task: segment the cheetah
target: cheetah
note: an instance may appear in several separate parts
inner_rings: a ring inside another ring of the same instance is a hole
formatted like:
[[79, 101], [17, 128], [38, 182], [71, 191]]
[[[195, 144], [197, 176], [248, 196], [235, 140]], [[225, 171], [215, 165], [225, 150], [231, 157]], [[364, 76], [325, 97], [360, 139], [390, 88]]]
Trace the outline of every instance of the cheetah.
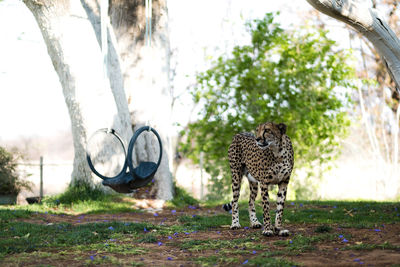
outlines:
[[[233, 200], [228, 204], [224, 204], [224, 209], [228, 211], [232, 208], [232, 220], [231, 229], [237, 229], [241, 227], [239, 221], [238, 201], [240, 193], [241, 182], [244, 174], [248, 178], [250, 190], [249, 209], [250, 224], [252, 228], [262, 228], [261, 223], [257, 220], [254, 202], [258, 192], [258, 184], [260, 183], [263, 211], [263, 229], [262, 234], [265, 236], [271, 236], [277, 234], [280, 236], [289, 236], [289, 231], [282, 228], [282, 218], [287, 189], [290, 177], [294, 164], [294, 154], [290, 138], [286, 134], [286, 130], [287, 126], [283, 123], [267, 122], [258, 126], [256, 130], [256, 136], [251, 133], [241, 133], [234, 136], [228, 151], [228, 155], [232, 176], [232, 182]], [[279, 188], [277, 195], [277, 209], [275, 223], [274, 227], [272, 226], [269, 212], [269, 200], [268, 187], [273, 184], [277, 184]]]

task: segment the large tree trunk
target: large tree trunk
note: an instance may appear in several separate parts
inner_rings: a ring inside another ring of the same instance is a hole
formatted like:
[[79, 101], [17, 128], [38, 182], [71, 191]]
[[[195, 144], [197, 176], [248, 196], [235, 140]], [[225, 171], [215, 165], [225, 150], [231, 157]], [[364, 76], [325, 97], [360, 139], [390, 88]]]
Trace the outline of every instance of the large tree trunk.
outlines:
[[[170, 53], [167, 5], [165, 0], [152, 0], [152, 25], [151, 44], [146, 44], [145, 28], [146, 23], [145, 12], [145, 1], [139, 0], [130, 1], [112, 0], [110, 6], [110, 19], [118, 42], [119, 52], [123, 64], [122, 71], [125, 79], [124, 83], [130, 109], [132, 113], [135, 129], [148, 123], [158, 131], [162, 138], [164, 149], [162, 162], [155, 177], [155, 185], [149, 193], [159, 199], [172, 199], [172, 175], [170, 171], [170, 161], [172, 152], [170, 140], [171, 110], [172, 99], [170, 92], [169, 77]], [[139, 159], [156, 161], [158, 153], [158, 144], [148, 136], [144, 139], [139, 139], [136, 148], [136, 154]]]
[[398, 38], [378, 12], [372, 6], [372, 1], [366, 0], [307, 0], [312, 6], [323, 13], [348, 24], [365, 36], [374, 46], [385, 62], [389, 72], [396, 85], [398, 91], [400, 88], [400, 42]]

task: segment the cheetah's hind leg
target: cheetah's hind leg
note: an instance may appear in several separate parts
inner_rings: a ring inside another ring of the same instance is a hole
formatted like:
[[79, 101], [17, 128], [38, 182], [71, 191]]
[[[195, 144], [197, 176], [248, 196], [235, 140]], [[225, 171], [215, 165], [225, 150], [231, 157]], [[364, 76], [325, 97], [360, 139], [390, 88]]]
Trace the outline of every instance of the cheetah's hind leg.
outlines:
[[230, 229], [237, 229], [241, 228], [241, 226], [239, 222], [239, 216], [238, 201], [240, 194], [240, 190], [242, 178], [243, 176], [241, 168], [232, 168], [232, 166], [231, 165], [232, 179], [232, 185], [233, 199], [231, 203], [232, 207], [232, 223], [230, 227]]
[[249, 182], [250, 191], [249, 204], [249, 208], [250, 226], [253, 228], [260, 228], [263, 226], [262, 225], [258, 220], [256, 214], [255, 204], [255, 200], [257, 196], [258, 192], [258, 182], [253, 182], [249, 179], [248, 178]]

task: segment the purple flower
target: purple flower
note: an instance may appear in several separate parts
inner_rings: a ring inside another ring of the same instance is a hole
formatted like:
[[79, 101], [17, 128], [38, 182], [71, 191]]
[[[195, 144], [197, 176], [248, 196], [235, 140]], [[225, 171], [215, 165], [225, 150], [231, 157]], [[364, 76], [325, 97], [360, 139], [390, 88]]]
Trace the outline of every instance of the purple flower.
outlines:
[[167, 260], [174, 260], [170, 257], [168, 257]]
[[191, 209], [196, 209], [196, 207], [191, 205], [189, 205], [188, 208]]
[[303, 204], [301, 202], [299, 206], [302, 207], [303, 207]]
[[174, 239], [170, 236], [168, 236], [168, 239]]
[[115, 229], [111, 226], [107, 229], [112, 230], [113, 230]]
[[157, 217], [159, 215], [157, 213], [153, 213], [155, 214], [153, 215]]
[[129, 223], [124, 223], [125, 226], [129, 226], [131, 224]]
[[348, 241], [348, 240], [344, 238], [343, 241], [345, 243], [349, 242]]
[[248, 227], [244, 227], [245, 230], [248, 230], [250, 228]]
[[247, 264], [248, 262], [248, 260], [246, 260], [241, 264]]
[[148, 232], [148, 231], [144, 226], [144, 232]]
[[196, 217], [196, 215], [192, 215], [192, 218]]
[[187, 235], [189, 235], [191, 233], [185, 232], [183, 232]]
[[289, 203], [293, 206], [294, 204], [294, 202]]
[[294, 241], [290, 240], [289, 243], [292, 244], [293, 242]]
[[257, 253], [254, 249], [252, 252], [252, 254], [256, 254]]
[[336, 207], [338, 206], [333, 206], [334, 209], [338, 208]]
[[159, 246], [163, 245], [163, 243], [159, 241], [158, 243], [158, 247]]
[[378, 229], [374, 229], [375, 232], [380, 232], [382, 230]]
[[362, 261], [358, 258], [357, 258], [352, 261], [356, 262], [358, 262]]
[[173, 215], [174, 214], [176, 213], [176, 210], [173, 210], [171, 211]]
[[343, 238], [343, 235], [339, 235], [339, 238]]
[[217, 234], [221, 234], [221, 232], [219, 231], [217, 231]]
[[175, 231], [174, 236], [177, 236], [179, 234], [176, 232]]
[[94, 259], [94, 255], [91, 255], [90, 258], [93, 262]]

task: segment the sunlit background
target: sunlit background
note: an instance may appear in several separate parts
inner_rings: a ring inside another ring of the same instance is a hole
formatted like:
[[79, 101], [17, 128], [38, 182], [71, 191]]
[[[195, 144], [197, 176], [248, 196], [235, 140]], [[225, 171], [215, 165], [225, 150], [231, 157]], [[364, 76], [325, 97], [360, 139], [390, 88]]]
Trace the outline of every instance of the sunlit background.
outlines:
[[[44, 193], [48, 195], [62, 192], [69, 183], [72, 170], [73, 150], [69, 115], [65, 104], [61, 86], [52, 65], [39, 29], [33, 16], [20, 0], [2, 0], [0, 4], [0, 141], [0, 145], [8, 147], [17, 147], [25, 156], [24, 164], [37, 164], [41, 155], [44, 159]], [[193, 103], [187, 89], [195, 80], [196, 73], [205, 70], [210, 64], [210, 60], [223, 53], [230, 52], [235, 45], [249, 43], [249, 37], [244, 26], [244, 22], [257, 18], [262, 18], [266, 12], [281, 12], [278, 20], [285, 29], [310, 20], [312, 8], [304, 1], [271, 1], [253, 0], [249, 1], [181, 0], [169, 0], [168, 4], [170, 35], [172, 54], [171, 62], [176, 72], [173, 85], [179, 97], [174, 107], [172, 132], [178, 133], [182, 126], [193, 120]], [[373, 114], [364, 114], [357, 99], [357, 92], [354, 92], [355, 98], [354, 108], [350, 111], [353, 124], [348, 138], [342, 142], [343, 150], [333, 169], [325, 174], [322, 180], [316, 179], [316, 197], [323, 199], [358, 199], [389, 200], [398, 199], [400, 191], [400, 174], [398, 166], [388, 159], [388, 152], [383, 150], [377, 151], [374, 143], [383, 142], [380, 135], [371, 136], [364, 120], [368, 120], [373, 127], [379, 128]], [[206, 193], [207, 174], [201, 171], [199, 166], [191, 164], [189, 160], [185, 160], [176, 171], [175, 180], [182, 186], [199, 198]], [[358, 60], [358, 50], [365, 45], [358, 41], [351, 42], [348, 29], [341, 23], [324, 18], [326, 25], [331, 31], [330, 36], [345, 48], [355, 47], [355, 56]], [[366, 112], [380, 106], [382, 119], [394, 126], [395, 120], [392, 112], [378, 98], [373, 101], [366, 100]], [[20, 164], [20, 168], [35, 184], [34, 193], [23, 192], [21, 196], [38, 195], [39, 167]], [[201, 176], [203, 176], [203, 190], [202, 187]]]

